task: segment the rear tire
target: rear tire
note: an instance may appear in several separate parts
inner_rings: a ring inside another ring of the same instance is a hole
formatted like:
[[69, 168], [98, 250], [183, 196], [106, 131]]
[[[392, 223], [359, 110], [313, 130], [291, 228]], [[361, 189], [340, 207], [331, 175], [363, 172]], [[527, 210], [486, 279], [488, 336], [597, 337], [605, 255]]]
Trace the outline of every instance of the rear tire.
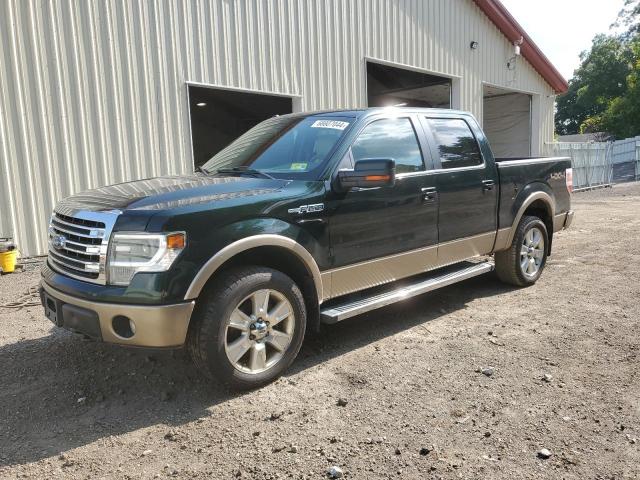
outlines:
[[498, 278], [505, 283], [521, 287], [533, 285], [539, 278], [546, 264], [549, 241], [547, 228], [540, 218], [533, 216], [524, 216], [519, 224], [509, 249], [495, 253], [495, 265]]
[[249, 389], [256, 388], [271, 382], [280, 376], [296, 358], [303, 341], [306, 327], [306, 311], [302, 293], [293, 280], [281, 272], [263, 267], [240, 267], [223, 273], [212, 286], [201, 295], [192, 320], [187, 341], [188, 350], [196, 366], [207, 376], [218, 380], [233, 389]]

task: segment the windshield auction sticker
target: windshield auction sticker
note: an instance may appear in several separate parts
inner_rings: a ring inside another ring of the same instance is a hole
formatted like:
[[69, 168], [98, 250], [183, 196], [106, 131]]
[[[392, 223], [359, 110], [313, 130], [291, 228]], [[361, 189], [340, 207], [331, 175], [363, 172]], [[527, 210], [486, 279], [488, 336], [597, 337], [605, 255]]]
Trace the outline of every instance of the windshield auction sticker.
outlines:
[[328, 128], [333, 129], [344, 130], [349, 124], [348, 122], [329, 120], [316, 120], [311, 126], [311, 128]]

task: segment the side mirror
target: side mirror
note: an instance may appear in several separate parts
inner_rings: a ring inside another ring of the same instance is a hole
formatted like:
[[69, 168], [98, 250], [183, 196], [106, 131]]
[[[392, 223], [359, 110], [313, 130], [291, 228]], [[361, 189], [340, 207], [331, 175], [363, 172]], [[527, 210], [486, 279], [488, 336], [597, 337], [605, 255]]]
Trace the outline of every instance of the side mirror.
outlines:
[[339, 191], [347, 191], [353, 187], [366, 188], [392, 186], [395, 184], [395, 161], [390, 159], [364, 159], [356, 162], [353, 170], [339, 170], [336, 179], [336, 186]]

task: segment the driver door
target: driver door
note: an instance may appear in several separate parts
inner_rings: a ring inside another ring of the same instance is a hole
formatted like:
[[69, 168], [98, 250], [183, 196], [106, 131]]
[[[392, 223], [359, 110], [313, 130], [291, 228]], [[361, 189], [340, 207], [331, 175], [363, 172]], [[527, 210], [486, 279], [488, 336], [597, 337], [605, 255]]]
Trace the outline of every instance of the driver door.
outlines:
[[360, 131], [347, 154], [350, 163], [365, 159], [393, 159], [396, 164], [396, 181], [394, 187], [354, 188], [345, 193], [332, 193], [327, 204], [332, 257], [331, 284], [331, 297], [337, 296], [381, 284], [424, 271], [436, 263], [438, 235], [438, 199], [435, 193], [435, 178], [430, 174], [432, 163], [420, 122], [412, 114], [396, 117], [376, 117], [368, 122]]

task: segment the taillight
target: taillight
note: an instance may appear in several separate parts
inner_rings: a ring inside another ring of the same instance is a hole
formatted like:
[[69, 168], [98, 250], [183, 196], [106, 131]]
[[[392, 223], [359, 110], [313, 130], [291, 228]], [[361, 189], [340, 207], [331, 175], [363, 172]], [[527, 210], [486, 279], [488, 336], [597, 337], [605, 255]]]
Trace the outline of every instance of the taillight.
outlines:
[[573, 173], [572, 168], [567, 168], [565, 173], [566, 185], [568, 192], [571, 193], [573, 192]]

